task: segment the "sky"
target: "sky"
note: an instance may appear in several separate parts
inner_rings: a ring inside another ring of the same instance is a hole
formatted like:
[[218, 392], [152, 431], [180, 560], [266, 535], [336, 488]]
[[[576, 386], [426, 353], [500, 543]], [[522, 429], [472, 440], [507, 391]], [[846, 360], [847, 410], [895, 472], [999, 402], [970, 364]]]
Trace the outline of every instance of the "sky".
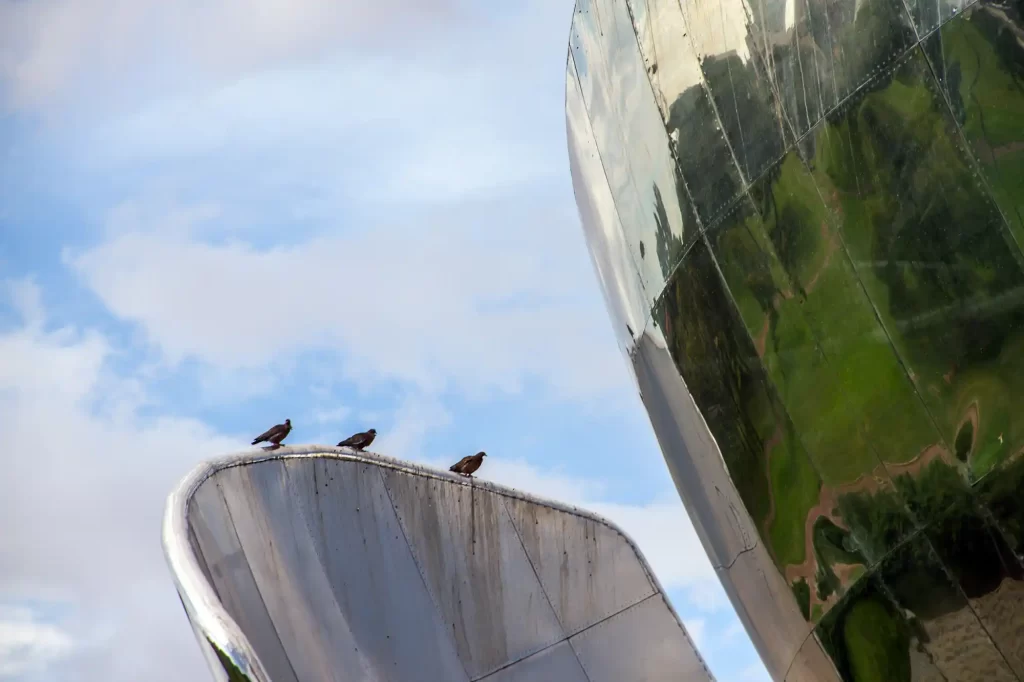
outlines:
[[572, 4], [566, 0], [531, 0], [503, 5], [465, 0], [379, 0], [370, 4], [329, 0], [218, 0], [170, 3], [159, 0], [0, 0], [0, 420], [5, 438], [0, 479], [0, 680], [63, 682], [210, 679], [161, 554], [160, 525], [166, 495], [203, 459], [245, 449], [256, 434], [288, 417], [294, 425], [288, 444], [331, 443], [372, 426], [380, 432], [372, 450], [441, 467], [482, 448], [490, 454], [478, 476], [591, 509], [620, 524], [642, 548], [718, 680], [742, 682], [768, 678], [708, 562], [672, 484], [603, 304], [573, 199], [565, 139], [564, 68]]

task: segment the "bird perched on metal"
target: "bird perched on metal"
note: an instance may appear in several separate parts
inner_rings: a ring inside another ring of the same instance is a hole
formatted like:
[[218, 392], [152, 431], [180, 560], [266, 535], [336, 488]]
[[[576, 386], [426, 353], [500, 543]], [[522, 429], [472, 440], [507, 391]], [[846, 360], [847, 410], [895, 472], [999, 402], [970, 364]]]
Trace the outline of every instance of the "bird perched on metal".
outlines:
[[486, 454], [482, 451], [474, 455], [465, 457], [455, 464], [450, 467], [450, 471], [466, 476], [471, 477], [473, 473], [479, 469]]
[[283, 424], [277, 424], [266, 431], [253, 440], [251, 444], [255, 445], [261, 442], [266, 442], [270, 443], [275, 447], [279, 447], [282, 441], [290, 432], [292, 428], [290, 419], [286, 419]]
[[368, 430], [369, 431], [357, 433], [338, 443], [338, 447], [350, 447], [357, 450], [362, 450], [370, 445], [376, 437], [376, 430], [372, 428]]

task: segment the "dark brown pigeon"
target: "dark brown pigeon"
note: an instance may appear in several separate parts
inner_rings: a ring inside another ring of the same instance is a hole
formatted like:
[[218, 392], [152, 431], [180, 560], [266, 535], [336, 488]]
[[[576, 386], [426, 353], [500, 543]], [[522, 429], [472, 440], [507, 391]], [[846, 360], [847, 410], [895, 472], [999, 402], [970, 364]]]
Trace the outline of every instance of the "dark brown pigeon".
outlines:
[[474, 455], [465, 457], [455, 464], [450, 467], [450, 471], [466, 476], [471, 477], [473, 473], [479, 469], [486, 454], [482, 451]]
[[292, 428], [290, 419], [286, 419], [283, 424], [277, 424], [266, 431], [253, 440], [251, 444], [255, 445], [261, 442], [268, 442], [275, 446], [280, 446], [281, 442], [290, 432]]
[[344, 440], [338, 443], [338, 447], [350, 447], [357, 450], [362, 450], [370, 445], [374, 441], [376, 434], [376, 430], [372, 428], [367, 431], [355, 434]]

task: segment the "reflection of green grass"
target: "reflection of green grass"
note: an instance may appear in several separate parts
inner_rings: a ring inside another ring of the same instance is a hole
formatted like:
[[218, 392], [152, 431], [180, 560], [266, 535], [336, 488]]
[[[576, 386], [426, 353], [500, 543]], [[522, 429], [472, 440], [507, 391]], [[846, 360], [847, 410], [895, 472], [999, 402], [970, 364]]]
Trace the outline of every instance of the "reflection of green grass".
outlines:
[[[774, 518], [769, 529], [769, 541], [777, 562], [781, 566], [801, 564], [805, 558], [805, 523], [810, 510], [817, 502], [820, 486], [816, 474], [798, 441], [794, 439], [782, 429], [782, 437], [768, 453], [770, 474], [771, 494], [774, 501]], [[777, 428], [772, 414], [765, 413], [752, 416], [760, 433], [771, 433]]]
[[799, 564], [805, 559], [805, 524], [808, 513], [817, 501], [820, 484], [805, 455], [792, 445], [784, 442], [772, 450], [770, 456], [771, 481], [775, 503], [775, 519], [770, 530], [772, 543], [777, 559], [782, 565]]
[[[973, 477], [978, 478], [989, 472], [1010, 450], [1009, 436], [1012, 426], [1011, 412], [1014, 403], [1011, 391], [993, 367], [978, 367], [958, 377], [956, 383], [957, 399], [952, 403], [953, 419], [964, 419], [971, 404], [977, 405], [979, 423], [974, 446], [969, 462]], [[998, 439], [1003, 435], [1003, 443]]]
[[902, 682], [911, 680], [911, 669], [909, 655], [909, 638], [904, 627], [890, 613], [883, 604], [874, 599], [865, 599], [856, 603], [850, 608], [845, 621], [844, 638], [853, 680], [857, 682]]
[[[979, 10], [968, 17], [945, 25], [941, 31], [943, 54], [947, 69], [959, 69], [956, 91], [950, 93], [952, 100], [961, 102], [965, 113], [963, 129], [986, 173], [996, 199], [1009, 215], [1018, 240], [1024, 241], [1024, 228], [1020, 217], [1024, 212], [1024, 195], [1020, 191], [1024, 178], [1024, 149], [1012, 149], [1012, 143], [1024, 141], [1024, 133], [1021, 122], [1024, 118], [1024, 90], [1011, 74], [1013, 67], [1006, 65], [997, 53], [991, 41], [1002, 31], [998, 20]], [[992, 152], [1000, 151], [1001, 157], [994, 161]]]
[[1005, 449], [997, 442], [989, 444], [980, 450], [971, 463], [971, 470], [975, 478], [980, 478], [989, 472], [1002, 458]]
[[[778, 169], [751, 190], [766, 222], [751, 217], [724, 227], [716, 241], [716, 250], [747, 330], [754, 339], [765, 341], [763, 362], [824, 481], [830, 484], [848, 483], [877, 467], [879, 454], [888, 462], [906, 462], [936, 440], [925, 414], [888, 343], [838, 241], [833, 241], [832, 219], [811, 178], [795, 154], [789, 154]], [[767, 335], [764, 327], [769, 319], [774, 323]]]
[[[843, 347], [845, 404], [864, 416], [865, 428], [883, 460], [894, 463], [908, 461], [928, 445], [943, 440], [952, 447], [968, 397], [963, 382], [968, 371], [983, 371], [1002, 393], [980, 386], [983, 419], [971, 465], [977, 475], [989, 470], [1010, 448], [1000, 450], [992, 443], [1014, 426], [1004, 411], [1013, 403], [1006, 395], [1021, 395], [1024, 385], [1006, 380], [1007, 369], [980, 365], [979, 351], [998, 348], [999, 326], [1014, 324], [1008, 316], [979, 323], [955, 316], [917, 331], [906, 330], [903, 321], [973, 298], [1008, 290], [1021, 278], [986, 197], [971, 180], [968, 167], [958, 151], [951, 122], [925, 83], [932, 81], [919, 56], [906, 63], [886, 86], [866, 95], [843, 116], [830, 122], [828, 135], [818, 134], [814, 172], [824, 195], [834, 197], [842, 217], [843, 235], [858, 266], [858, 273], [897, 352], [914, 375], [917, 393], [906, 382], [885, 344], [867, 342], [866, 326], [843, 336], [852, 340]], [[1013, 115], [995, 121], [1009, 140], [1023, 138], [1024, 92], [1019, 89]], [[889, 400], [861, 402], [862, 385], [876, 385]], [[959, 83], [978, 81], [973, 88], [989, 88], [993, 97], [996, 85], [984, 85], [975, 73], [963, 73]], [[1001, 73], [998, 87], [1008, 92], [1008, 75]], [[831, 467], [819, 466], [826, 481], [831, 481]], [[961, 374], [948, 382], [945, 377], [959, 367]], [[1018, 365], [1024, 356], [1018, 351], [1010, 364]], [[989, 56], [981, 55], [982, 62], [996, 58], [988, 45]], [[919, 399], [927, 403], [932, 415], [926, 413]], [[841, 308], [855, 315], [855, 305]], [[1015, 192], [1023, 182], [1014, 179]], [[968, 27], [966, 20], [951, 23]], [[962, 29], [976, 35], [978, 28]], [[943, 436], [934, 432], [932, 419]], [[999, 108], [994, 100], [985, 106]], [[985, 70], [996, 70], [994, 61]]]

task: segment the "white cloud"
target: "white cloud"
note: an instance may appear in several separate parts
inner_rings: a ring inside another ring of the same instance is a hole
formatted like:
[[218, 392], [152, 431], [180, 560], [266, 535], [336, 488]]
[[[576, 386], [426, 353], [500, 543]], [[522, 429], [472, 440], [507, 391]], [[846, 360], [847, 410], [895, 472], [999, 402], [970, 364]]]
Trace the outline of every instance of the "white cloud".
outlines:
[[706, 620], [701, 618], [684, 618], [684, 624], [689, 635], [694, 644], [699, 651], [703, 649], [706, 643]]
[[771, 678], [763, 664], [759, 662], [745, 667], [739, 674], [737, 678], [739, 682], [772, 682]]
[[342, 405], [329, 408], [324, 408], [316, 409], [312, 415], [312, 422], [319, 425], [328, 424], [336, 424], [340, 422], [344, 422], [352, 413], [352, 408]]
[[[461, 215], [424, 216], [417, 228], [403, 227], [315, 237], [292, 246], [261, 249], [237, 240], [213, 244], [155, 228], [156, 221], [134, 231], [121, 230], [102, 244], [65, 259], [116, 316], [138, 324], [148, 340], [172, 364], [192, 357], [220, 370], [263, 369], [306, 350], [342, 351], [345, 357], [343, 378], [359, 382], [396, 380], [413, 385], [421, 392], [436, 393], [453, 387], [470, 396], [519, 393], [527, 381], [539, 381], [555, 396], [588, 400], [627, 395], [628, 379], [608, 328], [607, 316], [594, 292], [579, 237], [564, 221], [569, 215], [557, 206], [495, 215], [485, 228]], [[579, 246], [576, 258], [561, 252]]]
[[453, 415], [437, 400], [424, 396], [411, 394], [405, 396], [396, 406], [392, 427], [389, 431], [378, 436], [373, 446], [373, 450], [404, 459], [415, 459], [421, 455], [424, 438], [428, 432], [451, 425]]
[[20, 314], [28, 327], [37, 328], [42, 322], [43, 314], [40, 289], [33, 279], [6, 281], [8, 292], [15, 310]]
[[20, 676], [42, 670], [68, 655], [74, 647], [74, 641], [70, 635], [54, 624], [41, 621], [33, 610], [25, 607], [15, 607], [0, 605], [0, 679]]
[[449, 23], [462, 17], [455, 3], [442, 0], [427, 2], [384, 0], [373, 3], [339, 3], [328, 0], [220, 0], [198, 3], [168, 3], [152, 0], [124, 3], [113, 0], [41, 0], [0, 3], [0, 82], [6, 85], [9, 106], [27, 109], [41, 108], [92, 87], [100, 96], [111, 95], [119, 79], [154, 92], [170, 80], [181, 79], [180, 63], [187, 63], [198, 78], [232, 78], [258, 68], [311, 58], [344, 44], [378, 50], [382, 39], [392, 50], [416, 39], [417, 33], [441, 20]]
[[[237, 448], [240, 440], [220, 437], [198, 421], [170, 417], [142, 418], [137, 409], [146, 403], [137, 383], [110, 373], [111, 344], [97, 332], [71, 328], [45, 329], [45, 315], [40, 326], [24, 326], [0, 335], [0, 401], [0, 411], [5, 417], [4, 477], [0, 477], [0, 527], [4, 528], [0, 552], [0, 594], [70, 603], [76, 615], [61, 623], [61, 631], [77, 643], [62, 660], [52, 662], [55, 670], [75, 670], [77, 679], [197, 679], [206, 672], [174, 590], [159, 544], [163, 500], [179, 479], [199, 460]], [[66, 641], [37, 628], [55, 647]], [[64, 679], [55, 673], [47, 679]]]
[[[61, 620], [59, 637], [42, 625], [35, 630], [34, 660], [59, 649], [64, 658], [48, 658], [47, 679], [198, 679], [207, 674], [165, 565], [159, 543], [161, 508], [168, 492], [198, 460], [238, 449], [247, 439], [220, 436], [198, 421], [167, 416], [141, 417], [138, 409], [148, 398], [137, 383], [110, 372], [111, 343], [97, 332], [66, 328], [50, 332], [42, 303], [36, 307], [41, 325], [21, 327], [0, 335], [0, 356], [9, 359], [0, 375], [0, 411], [9, 416], [5, 452], [18, 454], [5, 462], [5, 476], [0, 478], [0, 525], [6, 532], [0, 547], [0, 594], [43, 600], [58, 600], [73, 605], [74, 616]], [[528, 491], [583, 506], [617, 521], [639, 544], [664, 585], [694, 592], [714, 577], [682, 507], [677, 501], [633, 505], [602, 502], [607, 485], [557, 469], [545, 471], [518, 459], [488, 462], [482, 476]], [[382, 437], [380, 451], [403, 456], [415, 455], [426, 433], [452, 418], [439, 403], [413, 394], [397, 407], [397, 430]], [[22, 282], [15, 290], [28, 300], [40, 300], [31, 283]]]

